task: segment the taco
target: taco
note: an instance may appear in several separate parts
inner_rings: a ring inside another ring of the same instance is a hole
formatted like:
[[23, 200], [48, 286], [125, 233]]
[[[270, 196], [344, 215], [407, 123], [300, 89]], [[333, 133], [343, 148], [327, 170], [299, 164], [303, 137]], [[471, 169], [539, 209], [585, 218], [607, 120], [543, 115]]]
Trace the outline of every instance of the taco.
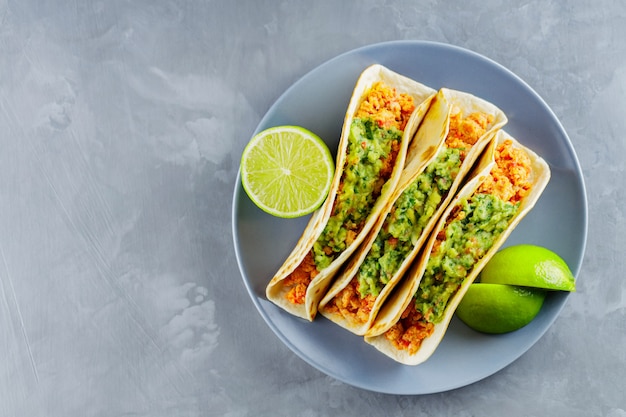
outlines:
[[318, 304], [336, 273], [367, 235], [386, 202], [398, 184], [405, 161], [409, 143], [436, 92], [428, 87], [379, 65], [372, 65], [361, 74], [357, 82], [345, 116], [336, 158], [336, 170], [328, 197], [322, 206], [314, 213], [294, 249], [266, 287], [266, 295], [268, 299], [290, 313], [312, 321], [317, 313]]
[[319, 310], [322, 315], [358, 335], [364, 335], [372, 324], [380, 308], [395, 286], [400, 280], [426, 240], [431, 229], [456, 192], [461, 182], [498, 129], [506, 123], [507, 119], [503, 112], [492, 104], [469, 94], [448, 89], [441, 89], [434, 99], [410, 146], [408, 161], [396, 190], [389, 200], [367, 238], [347, 264], [320, 303]]
[[486, 149], [470, 179], [454, 198], [437, 223], [420, 255], [393, 297], [393, 301], [384, 306], [373, 325], [365, 336], [366, 341], [390, 357], [404, 364], [416, 365], [428, 359], [438, 346], [446, 331], [456, 308], [463, 296], [480, 271], [537, 201], [550, 179], [550, 170], [546, 162], [531, 150], [523, 146], [501, 129]]

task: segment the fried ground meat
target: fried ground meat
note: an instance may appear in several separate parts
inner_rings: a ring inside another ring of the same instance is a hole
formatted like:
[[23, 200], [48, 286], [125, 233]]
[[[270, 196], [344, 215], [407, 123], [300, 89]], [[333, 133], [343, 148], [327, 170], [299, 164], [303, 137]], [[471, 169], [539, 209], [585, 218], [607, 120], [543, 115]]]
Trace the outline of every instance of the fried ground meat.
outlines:
[[293, 304], [303, 304], [305, 300], [306, 290], [312, 279], [319, 273], [316, 268], [312, 253], [310, 251], [297, 268], [285, 278], [284, 283], [285, 287], [291, 287], [286, 294], [286, 298]]
[[359, 294], [358, 285], [358, 281], [355, 277], [351, 282], [334, 297], [325, 308], [330, 313], [335, 314], [339, 314], [344, 317], [363, 323], [367, 322], [375, 301], [377, 299], [373, 296], [369, 295], [363, 298]]
[[394, 127], [403, 131], [411, 115], [415, 109], [415, 104], [412, 96], [403, 93], [398, 94], [395, 88], [390, 87], [381, 82], [377, 82], [372, 87], [367, 96], [360, 105], [355, 117], [360, 118], [371, 118], [377, 121], [379, 127], [389, 128]]
[[445, 141], [446, 146], [449, 148], [463, 149], [466, 151], [461, 153], [461, 159], [462, 161], [469, 150], [487, 130], [494, 120], [494, 115], [478, 112], [474, 112], [464, 117], [459, 108], [453, 108], [450, 117], [449, 133]]
[[384, 333], [385, 338], [391, 342], [398, 350], [407, 350], [409, 354], [415, 354], [419, 349], [423, 340], [431, 335], [434, 330], [434, 324], [422, 320], [422, 315], [414, 309], [414, 303], [410, 303], [404, 311], [398, 321], [388, 331]]
[[516, 203], [523, 199], [529, 193], [531, 186], [529, 179], [531, 171], [531, 164], [530, 159], [526, 153], [522, 150], [512, 146], [512, 141], [506, 140], [498, 145], [495, 153], [496, 167], [492, 170], [491, 174], [483, 184], [479, 188], [478, 192], [497, 196], [501, 200]]

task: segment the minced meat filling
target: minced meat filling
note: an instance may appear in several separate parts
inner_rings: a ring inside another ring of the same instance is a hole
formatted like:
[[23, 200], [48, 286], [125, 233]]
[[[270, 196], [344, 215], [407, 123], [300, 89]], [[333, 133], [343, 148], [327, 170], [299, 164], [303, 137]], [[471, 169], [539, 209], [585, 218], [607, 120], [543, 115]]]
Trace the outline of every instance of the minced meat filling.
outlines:
[[490, 125], [494, 122], [494, 115], [480, 112], [474, 112], [464, 117], [462, 111], [457, 107], [452, 109], [450, 117], [449, 130], [445, 143], [447, 148], [453, 148], [463, 150], [462, 157], [462, 161], [471, 148], [485, 132]]
[[402, 93], [398, 94], [395, 88], [390, 87], [381, 82], [377, 82], [373, 86], [357, 110], [355, 117], [357, 119], [371, 119], [376, 121], [379, 127], [388, 129], [393, 128], [404, 131], [406, 125], [415, 108], [414, 100], [412, 96]]

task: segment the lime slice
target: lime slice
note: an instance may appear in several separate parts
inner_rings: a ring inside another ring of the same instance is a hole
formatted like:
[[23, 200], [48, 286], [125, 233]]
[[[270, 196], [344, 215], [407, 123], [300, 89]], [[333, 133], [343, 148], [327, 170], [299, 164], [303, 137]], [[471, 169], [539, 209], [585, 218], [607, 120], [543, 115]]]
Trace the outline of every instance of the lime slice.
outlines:
[[301, 127], [293, 126], [277, 126], [265, 130], [255, 135], [244, 149], [241, 160], [241, 178], [243, 187], [250, 199], [262, 210], [277, 217], [290, 218], [302, 216], [312, 212], [321, 206], [329, 192], [334, 172], [334, 160], [326, 144], [315, 134]]
[[508, 247], [496, 253], [485, 266], [480, 275], [480, 282], [504, 284], [541, 288], [551, 290], [575, 291], [575, 279], [566, 262], [555, 253], [546, 248], [533, 245], [524, 244]]
[[532, 321], [540, 311], [546, 294], [545, 290], [497, 284], [474, 283], [469, 286], [468, 290], [459, 304], [456, 311], [457, 317], [474, 330], [491, 334], [497, 334], [506, 333], [520, 329]]

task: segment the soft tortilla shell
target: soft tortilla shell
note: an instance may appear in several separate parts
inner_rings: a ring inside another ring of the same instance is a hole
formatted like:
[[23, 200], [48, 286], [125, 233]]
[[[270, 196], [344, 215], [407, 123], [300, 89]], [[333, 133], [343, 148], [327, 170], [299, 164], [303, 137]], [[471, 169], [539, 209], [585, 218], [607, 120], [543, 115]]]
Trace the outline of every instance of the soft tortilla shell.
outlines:
[[[550, 170], [548, 164], [533, 151], [525, 147], [503, 130], [500, 130], [485, 151], [472, 175], [471, 180], [462, 188], [443, 214], [430, 237], [426, 246], [397, 293], [395, 295], [395, 305], [390, 302], [386, 311], [382, 310], [378, 317], [384, 320], [384, 325], [372, 327], [371, 331], [365, 337], [365, 341], [396, 361], [409, 365], [417, 365], [427, 360], [434, 352], [443, 338], [456, 309], [468, 288], [476, 278], [484, 266], [498, 250], [519, 223], [534, 206], [544, 190], [550, 178]], [[528, 196], [520, 203], [520, 207], [509, 226], [500, 236], [482, 259], [478, 261], [455, 295], [450, 299], [442, 320], [435, 325], [433, 334], [424, 340], [418, 352], [410, 356], [405, 350], [398, 350], [386, 339], [383, 333], [399, 320], [401, 314], [412, 300], [422, 278], [430, 252], [435, 242], [437, 233], [444, 228], [447, 218], [453, 209], [461, 199], [470, 197], [487, 177], [495, 163], [494, 158], [495, 150], [498, 144], [507, 139], [512, 140], [515, 147], [523, 149], [531, 159], [532, 173], [531, 181], [533, 186]]]
[[[398, 184], [405, 161], [408, 145], [424, 115], [435, 93], [431, 88], [394, 72], [381, 65], [376, 64], [367, 68], [358, 79], [345, 116], [336, 159], [336, 169], [329, 194], [325, 202], [313, 215], [292, 252], [266, 287], [266, 295], [268, 299], [291, 314], [312, 321], [316, 315], [319, 301], [325, 293], [332, 279], [343, 264], [363, 240], [373, 225], [384, 205]], [[396, 165], [391, 176], [385, 185], [364, 226], [351, 245], [326, 268], [315, 277], [308, 286], [304, 304], [292, 304], [285, 297], [288, 290], [283, 284], [283, 280], [300, 264], [322, 232], [332, 213], [333, 204], [339, 188], [346, 156], [350, 126], [358, 107], [368, 91], [379, 80], [388, 86], [395, 87], [397, 91], [409, 94], [414, 98], [416, 108], [405, 128], [396, 161]]]

